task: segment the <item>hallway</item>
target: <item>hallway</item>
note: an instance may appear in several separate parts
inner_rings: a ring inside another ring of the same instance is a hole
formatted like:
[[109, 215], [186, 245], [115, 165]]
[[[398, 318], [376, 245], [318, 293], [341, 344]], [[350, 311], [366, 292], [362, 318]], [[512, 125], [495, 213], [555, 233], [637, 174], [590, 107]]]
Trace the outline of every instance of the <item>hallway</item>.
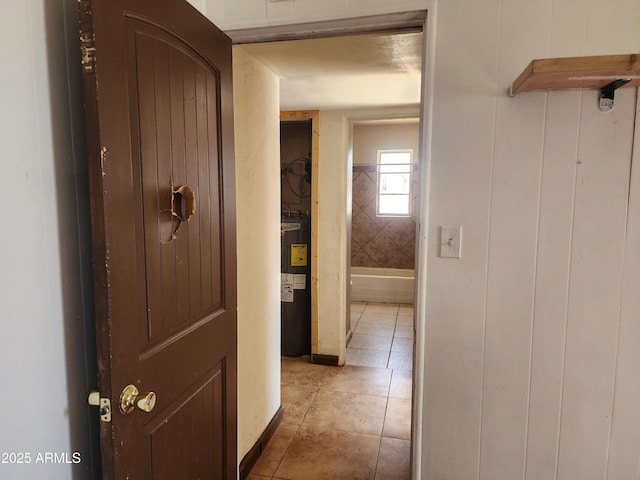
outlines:
[[248, 477], [249, 480], [358, 480], [401, 480], [410, 478], [411, 399], [412, 391], [411, 363], [412, 349], [412, 307], [402, 305], [353, 303], [352, 308], [352, 327], [354, 335], [347, 353], [347, 364], [343, 368], [310, 364], [308, 357], [281, 359], [281, 391], [284, 419]]

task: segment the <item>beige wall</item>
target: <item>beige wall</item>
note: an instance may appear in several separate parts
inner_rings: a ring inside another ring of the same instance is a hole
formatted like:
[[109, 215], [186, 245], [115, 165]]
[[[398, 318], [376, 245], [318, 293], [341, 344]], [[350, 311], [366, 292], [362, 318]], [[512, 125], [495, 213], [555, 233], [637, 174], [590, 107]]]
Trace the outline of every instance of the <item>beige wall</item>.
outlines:
[[319, 117], [320, 158], [318, 175], [319, 203], [319, 238], [318, 295], [319, 312], [318, 353], [329, 355], [336, 355], [340, 357], [340, 364], [344, 363], [345, 354], [346, 304], [347, 239], [346, 234], [347, 188], [348, 168], [346, 164], [348, 144], [348, 123], [342, 111], [321, 111]]
[[354, 125], [353, 132], [353, 164], [375, 164], [377, 161], [377, 150], [406, 149], [413, 149], [414, 160], [418, 160], [419, 137], [419, 125], [417, 122], [412, 124], [384, 125], [372, 125], [368, 124], [360, 125]]
[[240, 47], [234, 47], [233, 53], [237, 212], [238, 286], [238, 461], [240, 461], [258, 439], [280, 406], [280, 223], [279, 80], [271, 71], [256, 61]]
[[318, 294], [319, 310], [319, 354], [338, 355], [340, 364], [344, 364], [346, 339], [347, 299], [347, 263], [347, 214], [351, 211], [348, 185], [350, 178], [351, 161], [350, 142], [350, 123], [360, 120], [395, 117], [406, 117], [416, 113], [416, 107], [362, 109], [338, 111], [321, 111], [319, 121], [320, 125], [319, 194], [319, 234], [320, 238]]
[[[565, 479], [638, 478], [640, 442], [640, 401], [638, 300], [633, 291], [640, 281], [638, 171], [630, 169], [637, 99], [635, 90], [619, 91], [614, 112], [605, 115], [597, 110], [597, 92], [534, 93], [508, 99], [507, 87], [533, 57], [635, 52], [640, 44], [640, 10], [636, 1], [589, 2], [574, 0], [547, 0], [367, 1], [332, 0], [328, 2], [245, 0], [241, 2], [207, 1], [208, 11], [226, 28], [282, 24], [429, 7], [431, 53], [426, 79], [425, 152], [431, 167], [423, 169], [424, 178], [430, 178], [429, 211], [424, 211], [417, 310], [417, 380], [416, 479]], [[462, 260], [438, 259], [438, 226], [457, 224], [464, 226]]]
[[206, 14], [206, 0], [187, 0], [194, 8], [198, 9], [201, 13]]

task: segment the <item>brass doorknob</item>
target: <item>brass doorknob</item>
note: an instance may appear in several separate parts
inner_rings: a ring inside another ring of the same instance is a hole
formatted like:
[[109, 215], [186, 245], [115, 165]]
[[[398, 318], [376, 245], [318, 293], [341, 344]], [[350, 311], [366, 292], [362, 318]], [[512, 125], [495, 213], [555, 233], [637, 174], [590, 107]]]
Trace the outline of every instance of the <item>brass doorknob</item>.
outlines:
[[120, 411], [125, 414], [129, 414], [134, 410], [136, 406], [143, 411], [148, 413], [152, 411], [156, 403], [156, 394], [153, 392], [147, 392], [140, 394], [139, 390], [133, 385], [129, 385], [124, 388], [120, 398]]

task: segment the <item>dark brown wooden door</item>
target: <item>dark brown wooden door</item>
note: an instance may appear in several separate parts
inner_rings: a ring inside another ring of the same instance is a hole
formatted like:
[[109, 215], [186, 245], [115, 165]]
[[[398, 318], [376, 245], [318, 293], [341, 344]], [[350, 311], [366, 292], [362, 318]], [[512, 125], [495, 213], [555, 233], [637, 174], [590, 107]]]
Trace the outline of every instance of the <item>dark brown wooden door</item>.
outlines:
[[[236, 479], [236, 276], [231, 53], [231, 41], [184, 0], [80, 0], [88, 153], [90, 168], [100, 394], [112, 400], [112, 421], [101, 423], [102, 459], [105, 479]], [[126, 415], [119, 410], [121, 392], [130, 383], [143, 392], [154, 391], [158, 400], [149, 414], [138, 408]], [[195, 206], [187, 194], [194, 192]]]

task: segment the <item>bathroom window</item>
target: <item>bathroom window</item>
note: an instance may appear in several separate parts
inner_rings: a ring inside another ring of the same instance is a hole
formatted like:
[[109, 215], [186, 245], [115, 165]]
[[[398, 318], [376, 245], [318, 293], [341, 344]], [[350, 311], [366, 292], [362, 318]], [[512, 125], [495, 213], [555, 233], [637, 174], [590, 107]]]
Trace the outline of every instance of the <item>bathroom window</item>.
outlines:
[[377, 189], [377, 216], [409, 216], [411, 212], [410, 207], [413, 161], [413, 150], [409, 149], [401, 150], [378, 150], [377, 175], [378, 182]]

